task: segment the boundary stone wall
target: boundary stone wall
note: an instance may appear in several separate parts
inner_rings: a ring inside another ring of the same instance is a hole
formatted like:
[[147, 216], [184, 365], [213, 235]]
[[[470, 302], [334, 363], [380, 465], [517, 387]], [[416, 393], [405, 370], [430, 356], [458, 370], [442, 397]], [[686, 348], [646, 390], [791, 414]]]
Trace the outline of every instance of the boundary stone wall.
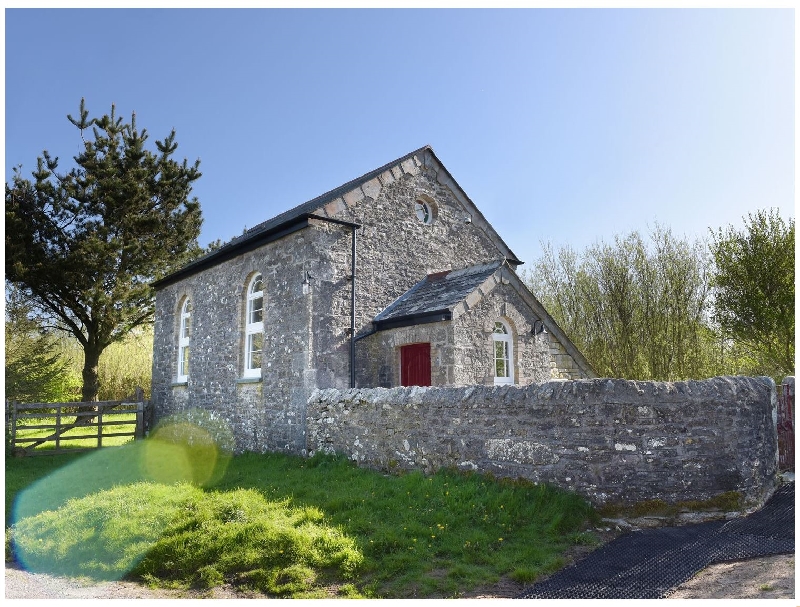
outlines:
[[422, 469], [429, 473], [443, 466], [551, 483], [580, 493], [597, 505], [662, 500], [668, 503], [709, 499], [731, 490], [741, 493], [746, 507], [761, 505], [777, 486], [777, 404], [775, 383], [769, 378], [721, 377], [707, 380], [669, 383], [600, 379], [549, 382], [525, 386], [438, 388], [382, 388], [314, 391], [308, 402], [307, 452], [343, 453], [360, 464], [380, 469]]

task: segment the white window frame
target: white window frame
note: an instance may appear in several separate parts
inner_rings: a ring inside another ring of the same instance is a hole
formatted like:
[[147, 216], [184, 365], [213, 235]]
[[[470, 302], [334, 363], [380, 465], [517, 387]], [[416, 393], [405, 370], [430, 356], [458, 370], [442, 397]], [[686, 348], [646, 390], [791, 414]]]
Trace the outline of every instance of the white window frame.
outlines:
[[180, 316], [178, 339], [177, 382], [187, 382], [189, 374], [189, 364], [191, 333], [191, 302], [190, 298], [186, 297], [181, 307]]
[[[492, 357], [494, 380], [494, 385], [513, 385], [515, 372], [514, 365], [513, 340], [513, 332], [508, 323], [501, 319], [495, 322], [495, 328], [492, 334]], [[505, 376], [498, 375], [498, 361], [502, 361], [506, 374]], [[498, 357], [498, 346], [501, 348], [504, 356]], [[503, 332], [498, 332], [501, 328]]]
[[[263, 278], [260, 272], [253, 276], [248, 284], [245, 312], [244, 367], [243, 378], [260, 378], [262, 374], [262, 364], [254, 366], [252, 342], [260, 337], [262, 346], [260, 352], [263, 362], [263, 325], [264, 303]], [[253, 322], [253, 316], [256, 311], [260, 312], [260, 320]], [[260, 299], [261, 308], [257, 310], [255, 306]], [[254, 290], [258, 284], [262, 285], [260, 290]]]

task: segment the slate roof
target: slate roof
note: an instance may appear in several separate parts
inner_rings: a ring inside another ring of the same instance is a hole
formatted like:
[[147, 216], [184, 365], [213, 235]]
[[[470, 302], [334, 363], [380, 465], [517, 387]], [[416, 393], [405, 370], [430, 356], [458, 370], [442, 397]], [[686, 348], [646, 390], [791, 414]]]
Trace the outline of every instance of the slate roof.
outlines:
[[501, 267], [505, 260], [498, 260], [488, 264], [473, 266], [458, 270], [430, 274], [411, 288], [375, 317], [373, 321], [377, 330], [451, 319], [452, 309], [463, 300]]

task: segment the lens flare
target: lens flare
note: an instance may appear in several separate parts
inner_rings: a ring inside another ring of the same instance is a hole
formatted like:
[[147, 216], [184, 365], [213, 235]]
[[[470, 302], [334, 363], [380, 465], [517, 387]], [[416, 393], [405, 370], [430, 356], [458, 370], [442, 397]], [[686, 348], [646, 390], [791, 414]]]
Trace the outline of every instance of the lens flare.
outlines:
[[[124, 486], [143, 482], [141, 490], [167, 492], [163, 499], [169, 499], [170, 492], [180, 493], [182, 486], [202, 487], [214, 484], [223, 476], [232, 455], [234, 443], [233, 436], [227, 424], [206, 411], [190, 410], [163, 420], [154, 430], [149, 438], [119, 447], [104, 448], [86, 455], [29, 486], [18, 494], [13, 509], [11, 537], [15, 558], [30, 571], [115, 579], [124, 576], [152, 547], [169, 521], [157, 514], [158, 505], [146, 501], [137, 504], [121, 503], [117, 513], [113, 508], [91, 508], [91, 497], [102, 492], [109, 492]], [[154, 509], [148, 532], [139, 536], [133, 544], [113, 542], [114, 527], [124, 523], [122, 508], [139, 508], [137, 516], [141, 519], [143, 509]], [[67, 508], [82, 498], [86, 502], [80, 516], [92, 517], [79, 526], [66, 519]], [[55, 528], [68, 528], [91, 530], [85, 537], [76, 538], [68, 533], [58, 542]], [[95, 551], [99, 558], [86, 558]], [[130, 563], [127, 569], [118, 563]]]

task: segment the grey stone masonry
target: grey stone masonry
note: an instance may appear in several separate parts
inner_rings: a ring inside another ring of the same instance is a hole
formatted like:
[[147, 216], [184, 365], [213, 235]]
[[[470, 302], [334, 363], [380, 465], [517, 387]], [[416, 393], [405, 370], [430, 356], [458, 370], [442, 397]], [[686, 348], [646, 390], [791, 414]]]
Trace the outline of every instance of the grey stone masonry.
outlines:
[[706, 500], [728, 491], [740, 492], [748, 506], [762, 504], [777, 484], [776, 388], [770, 378], [723, 377], [706, 380], [669, 383], [600, 379], [548, 382], [520, 387], [406, 388], [315, 391], [308, 402], [307, 451], [341, 452], [360, 464], [381, 469], [419, 469], [430, 471], [445, 467], [482, 471], [496, 475], [550, 483], [581, 493], [596, 504], [632, 503], [657, 499], [672, 503], [689, 500]]
[[[302, 282], [307, 256], [314, 254], [305, 232], [298, 232], [287, 237], [188, 277], [157, 292], [157, 312], [154, 332], [153, 399], [156, 419], [190, 408], [200, 408], [217, 414], [231, 425], [239, 451], [283, 451], [302, 452], [304, 442], [305, 404], [310, 393], [318, 385], [310, 362], [312, 298], [302, 292]], [[243, 372], [246, 288], [251, 276], [261, 272], [264, 282], [264, 358], [261, 379], [243, 379]], [[192, 300], [189, 380], [182, 384], [176, 381], [178, 342], [178, 310], [185, 296]]]

